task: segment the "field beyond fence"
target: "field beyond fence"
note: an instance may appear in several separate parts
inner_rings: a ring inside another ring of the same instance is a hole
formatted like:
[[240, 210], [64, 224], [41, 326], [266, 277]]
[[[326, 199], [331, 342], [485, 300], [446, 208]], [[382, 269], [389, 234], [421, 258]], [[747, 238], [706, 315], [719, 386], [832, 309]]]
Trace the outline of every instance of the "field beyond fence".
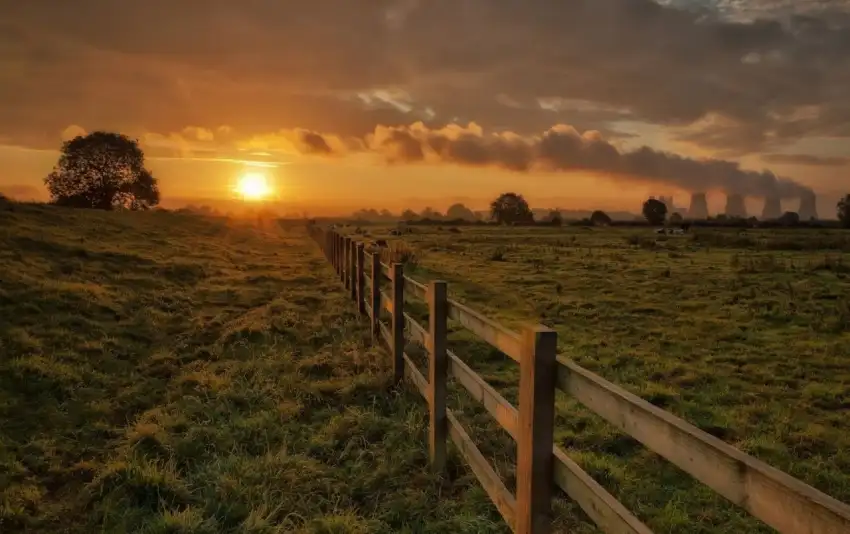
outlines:
[[[428, 402], [430, 417], [429, 447], [433, 469], [444, 470], [447, 440], [452, 440], [513, 532], [538, 534], [550, 531], [553, 484], [579, 505], [604, 533], [650, 533], [647, 527], [553, 443], [556, 388], [561, 390], [625, 433], [761, 521], [783, 534], [836, 534], [850, 532], [850, 509], [847, 505], [770, 466], [558, 355], [556, 332], [541, 325], [528, 325], [520, 335], [449, 298], [446, 282], [432, 281], [427, 287], [405, 276], [401, 263], [383, 264], [378, 252], [366, 253], [364, 243], [314, 225], [309, 231], [336, 270], [362, 315], [369, 318], [374, 342], [386, 345], [393, 357], [395, 380], [409, 379]], [[517, 443], [516, 491], [511, 493], [446, 404], [448, 376], [467, 390]], [[520, 365], [519, 409], [512, 405], [447, 347], [448, 320], [458, 323]], [[408, 296], [428, 303], [429, 326], [425, 328], [403, 309]], [[427, 379], [404, 349], [409, 338], [427, 349]], [[380, 320], [382, 311], [388, 312], [389, 326]], [[384, 281], [389, 280], [389, 293], [381, 290]]]

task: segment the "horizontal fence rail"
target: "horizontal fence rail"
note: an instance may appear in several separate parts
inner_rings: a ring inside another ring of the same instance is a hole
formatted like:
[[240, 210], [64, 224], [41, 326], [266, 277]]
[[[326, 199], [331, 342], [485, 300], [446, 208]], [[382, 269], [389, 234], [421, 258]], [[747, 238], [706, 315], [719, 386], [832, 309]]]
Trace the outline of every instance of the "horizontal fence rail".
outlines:
[[[621, 534], [652, 534], [651, 530], [574, 462], [553, 441], [555, 388], [560, 389], [598, 415], [736, 505], [783, 534], [850, 534], [850, 507], [804, 483], [756, 459], [557, 354], [556, 332], [539, 325], [528, 326], [519, 335], [464, 305], [448, 298], [446, 282], [432, 281], [428, 286], [404, 276], [402, 264], [381, 262], [380, 248], [372, 251], [336, 231], [312, 225], [307, 228], [358, 305], [359, 313], [369, 318], [374, 342], [384, 345], [393, 357], [393, 370], [396, 380], [408, 379], [429, 404], [429, 447], [432, 469], [444, 469], [446, 441], [452, 441], [510, 528], [519, 534], [543, 534], [551, 532], [551, 490], [553, 483], [577, 504], [603, 532]], [[511, 494], [453, 413], [446, 406], [446, 382], [449, 377], [467, 391], [517, 443], [517, 495]], [[519, 410], [512, 405], [447, 347], [447, 320], [458, 323], [520, 365]], [[430, 325], [426, 329], [402, 309], [408, 295], [428, 304]], [[408, 338], [424, 347], [428, 354], [428, 377], [424, 376], [403, 349]], [[389, 326], [380, 320], [381, 310], [391, 317]], [[381, 281], [389, 281], [390, 292], [381, 291]]]

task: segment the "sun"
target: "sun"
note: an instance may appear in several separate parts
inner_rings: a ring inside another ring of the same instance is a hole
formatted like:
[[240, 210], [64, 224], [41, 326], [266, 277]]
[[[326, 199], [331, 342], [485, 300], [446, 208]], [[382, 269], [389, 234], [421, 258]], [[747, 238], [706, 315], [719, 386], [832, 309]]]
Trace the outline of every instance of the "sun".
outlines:
[[271, 195], [272, 191], [267, 176], [259, 172], [247, 172], [240, 177], [234, 190], [246, 200], [257, 201], [266, 199]]

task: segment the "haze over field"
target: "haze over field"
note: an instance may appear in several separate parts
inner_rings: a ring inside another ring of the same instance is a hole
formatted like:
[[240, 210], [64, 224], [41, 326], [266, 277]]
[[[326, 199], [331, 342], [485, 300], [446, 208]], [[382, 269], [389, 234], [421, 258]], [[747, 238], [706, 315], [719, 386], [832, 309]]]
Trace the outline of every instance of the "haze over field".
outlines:
[[292, 2], [246, 1], [116, 3], [110, 0], [81, 0], [74, 2], [0, 0], [0, 167], [0, 191], [21, 198], [46, 198], [42, 180], [55, 163], [62, 140], [96, 130], [116, 130], [139, 139], [162, 189], [164, 206], [238, 201], [233, 182], [247, 170], [260, 169], [271, 177], [282, 208], [313, 213], [349, 212], [360, 207], [442, 209], [460, 199], [477, 210], [502, 191], [520, 189], [533, 205], [636, 211], [648, 194], [673, 194], [685, 206], [689, 192], [708, 191], [712, 210], [723, 210], [724, 192], [748, 195], [748, 210], [758, 213], [762, 196], [781, 196], [789, 209], [810, 189], [818, 193], [818, 212], [830, 217], [850, 167], [850, 109], [845, 102], [850, 79], [850, 1], [578, 0], [556, 4], [548, 1], [408, 0]]

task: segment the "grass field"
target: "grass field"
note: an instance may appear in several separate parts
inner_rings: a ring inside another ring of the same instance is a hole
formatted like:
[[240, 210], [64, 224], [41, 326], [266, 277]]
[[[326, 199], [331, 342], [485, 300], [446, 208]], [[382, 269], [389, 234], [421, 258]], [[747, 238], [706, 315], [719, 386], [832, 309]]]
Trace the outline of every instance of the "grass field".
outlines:
[[[417, 281], [448, 280], [450, 296], [518, 331], [523, 322], [538, 321], [557, 329], [562, 353], [595, 372], [752, 455], [845, 502], [850, 502], [850, 254], [850, 232], [799, 230], [748, 231], [698, 230], [691, 236], [656, 236], [651, 229], [415, 227], [414, 232], [390, 243], [410, 260], [405, 272]], [[773, 532], [573, 401], [559, 394], [556, 439], [587, 471], [656, 532], [710, 533]], [[450, 347], [512, 402], [516, 402], [517, 365], [465, 332], [455, 331], [450, 337]], [[458, 392], [450, 404], [475, 431], [475, 438], [511, 485], [512, 442], [473, 401]], [[371, 237], [387, 236], [387, 228], [365, 228]], [[424, 306], [415, 304], [408, 307], [423, 320], [427, 315]]]
[[260, 226], [168, 213], [104, 213], [0, 204], [0, 532], [215, 533], [506, 532], [505, 527], [474, 478], [453, 454], [446, 479], [427, 474], [426, 404], [411, 393], [392, 389], [386, 355], [370, 345], [368, 334], [319, 251], [302, 228], [271, 223]]

